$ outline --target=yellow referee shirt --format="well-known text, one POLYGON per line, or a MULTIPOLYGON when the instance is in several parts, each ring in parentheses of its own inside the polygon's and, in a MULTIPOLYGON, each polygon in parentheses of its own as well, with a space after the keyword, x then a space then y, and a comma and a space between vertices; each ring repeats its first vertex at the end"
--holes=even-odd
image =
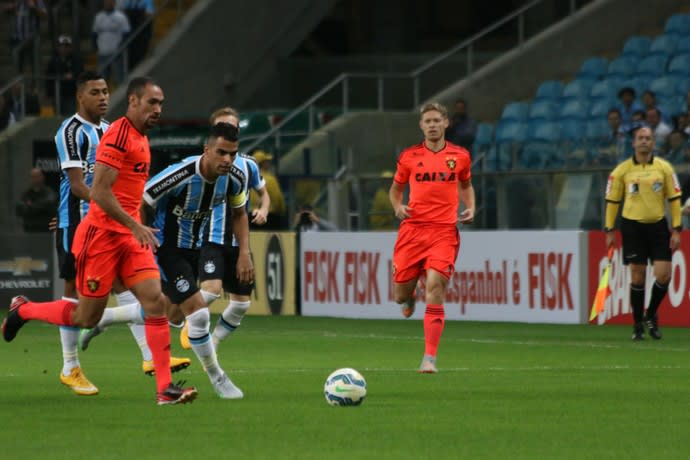
POLYGON ((680 205, 681 189, 679 182, 671 164, 663 159, 652 156, 650 163, 637 163, 634 155, 629 159, 622 162, 612 171, 608 179, 605 198, 607 202, 606 213, 606 229, 613 228, 619 204, 624 199, 622 216, 627 219, 644 223, 654 223, 659 221, 665 216, 665 201, 669 200, 673 227, 678 229, 681 225, 680 205))

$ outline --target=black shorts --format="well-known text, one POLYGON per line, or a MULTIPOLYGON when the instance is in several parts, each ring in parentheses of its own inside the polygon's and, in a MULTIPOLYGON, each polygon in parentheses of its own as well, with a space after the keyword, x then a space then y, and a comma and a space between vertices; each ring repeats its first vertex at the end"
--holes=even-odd
POLYGON ((239 295, 249 296, 254 288, 254 282, 248 283, 240 283, 237 277, 236 266, 239 255, 239 247, 228 246, 211 243, 206 243, 202 248, 200 257, 199 278, 201 282, 208 280, 222 280, 223 289, 228 293, 239 295))
POLYGON ((65 228, 58 228, 55 234, 56 242, 55 240, 59 267, 59 276, 61 279, 70 281, 76 279, 76 268, 74 255, 71 250, 74 236, 76 230, 76 226, 65 228))
POLYGON ((667 222, 665 218, 655 223, 643 223, 623 218, 621 220, 621 229, 623 252, 623 261, 625 265, 632 264, 642 264, 646 265, 649 261, 671 261, 672 257, 672 252, 670 248, 670 233, 667 222))
POLYGON ((172 303, 178 305, 195 294, 199 291, 197 284, 199 257, 199 251, 191 249, 169 248, 162 246, 157 250, 157 258, 160 269, 163 292, 170 298, 172 303))

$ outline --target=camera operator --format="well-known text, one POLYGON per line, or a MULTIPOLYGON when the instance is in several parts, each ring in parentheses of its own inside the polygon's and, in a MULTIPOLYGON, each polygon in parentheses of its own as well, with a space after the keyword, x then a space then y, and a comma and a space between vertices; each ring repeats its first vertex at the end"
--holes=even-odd
POLYGON ((313 207, 309 205, 301 205, 295 216, 293 226, 294 230, 299 232, 328 231, 334 231, 338 229, 332 224, 318 217, 314 211, 313 207))

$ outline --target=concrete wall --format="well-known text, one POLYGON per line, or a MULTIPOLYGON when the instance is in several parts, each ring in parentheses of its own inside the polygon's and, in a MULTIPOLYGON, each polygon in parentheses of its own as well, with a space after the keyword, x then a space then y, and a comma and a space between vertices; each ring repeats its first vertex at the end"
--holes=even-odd
MULTIPOLYGON (((136 69, 134 74, 152 76, 158 80, 164 90, 166 98, 164 117, 207 116, 214 109, 224 105, 231 105, 242 108, 254 91, 267 79, 277 72, 277 59, 289 55, 335 3, 335 0, 292 0, 284 2, 277 2, 270 0, 234 1, 220 0, 199 0, 156 50, 155 54, 136 69)), ((124 93, 126 88, 120 87, 113 96, 110 114, 123 114, 126 108, 124 93)))

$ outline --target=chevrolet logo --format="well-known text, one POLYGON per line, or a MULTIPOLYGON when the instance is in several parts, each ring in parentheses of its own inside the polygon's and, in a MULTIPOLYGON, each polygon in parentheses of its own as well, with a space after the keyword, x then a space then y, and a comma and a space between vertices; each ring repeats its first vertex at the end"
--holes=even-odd
POLYGON ((5 273, 10 272, 15 276, 22 276, 31 275, 32 271, 38 271, 43 272, 47 271, 48 265, 45 260, 35 260, 30 257, 15 257, 14 260, 4 260, 0 261, 0 273, 5 273))

